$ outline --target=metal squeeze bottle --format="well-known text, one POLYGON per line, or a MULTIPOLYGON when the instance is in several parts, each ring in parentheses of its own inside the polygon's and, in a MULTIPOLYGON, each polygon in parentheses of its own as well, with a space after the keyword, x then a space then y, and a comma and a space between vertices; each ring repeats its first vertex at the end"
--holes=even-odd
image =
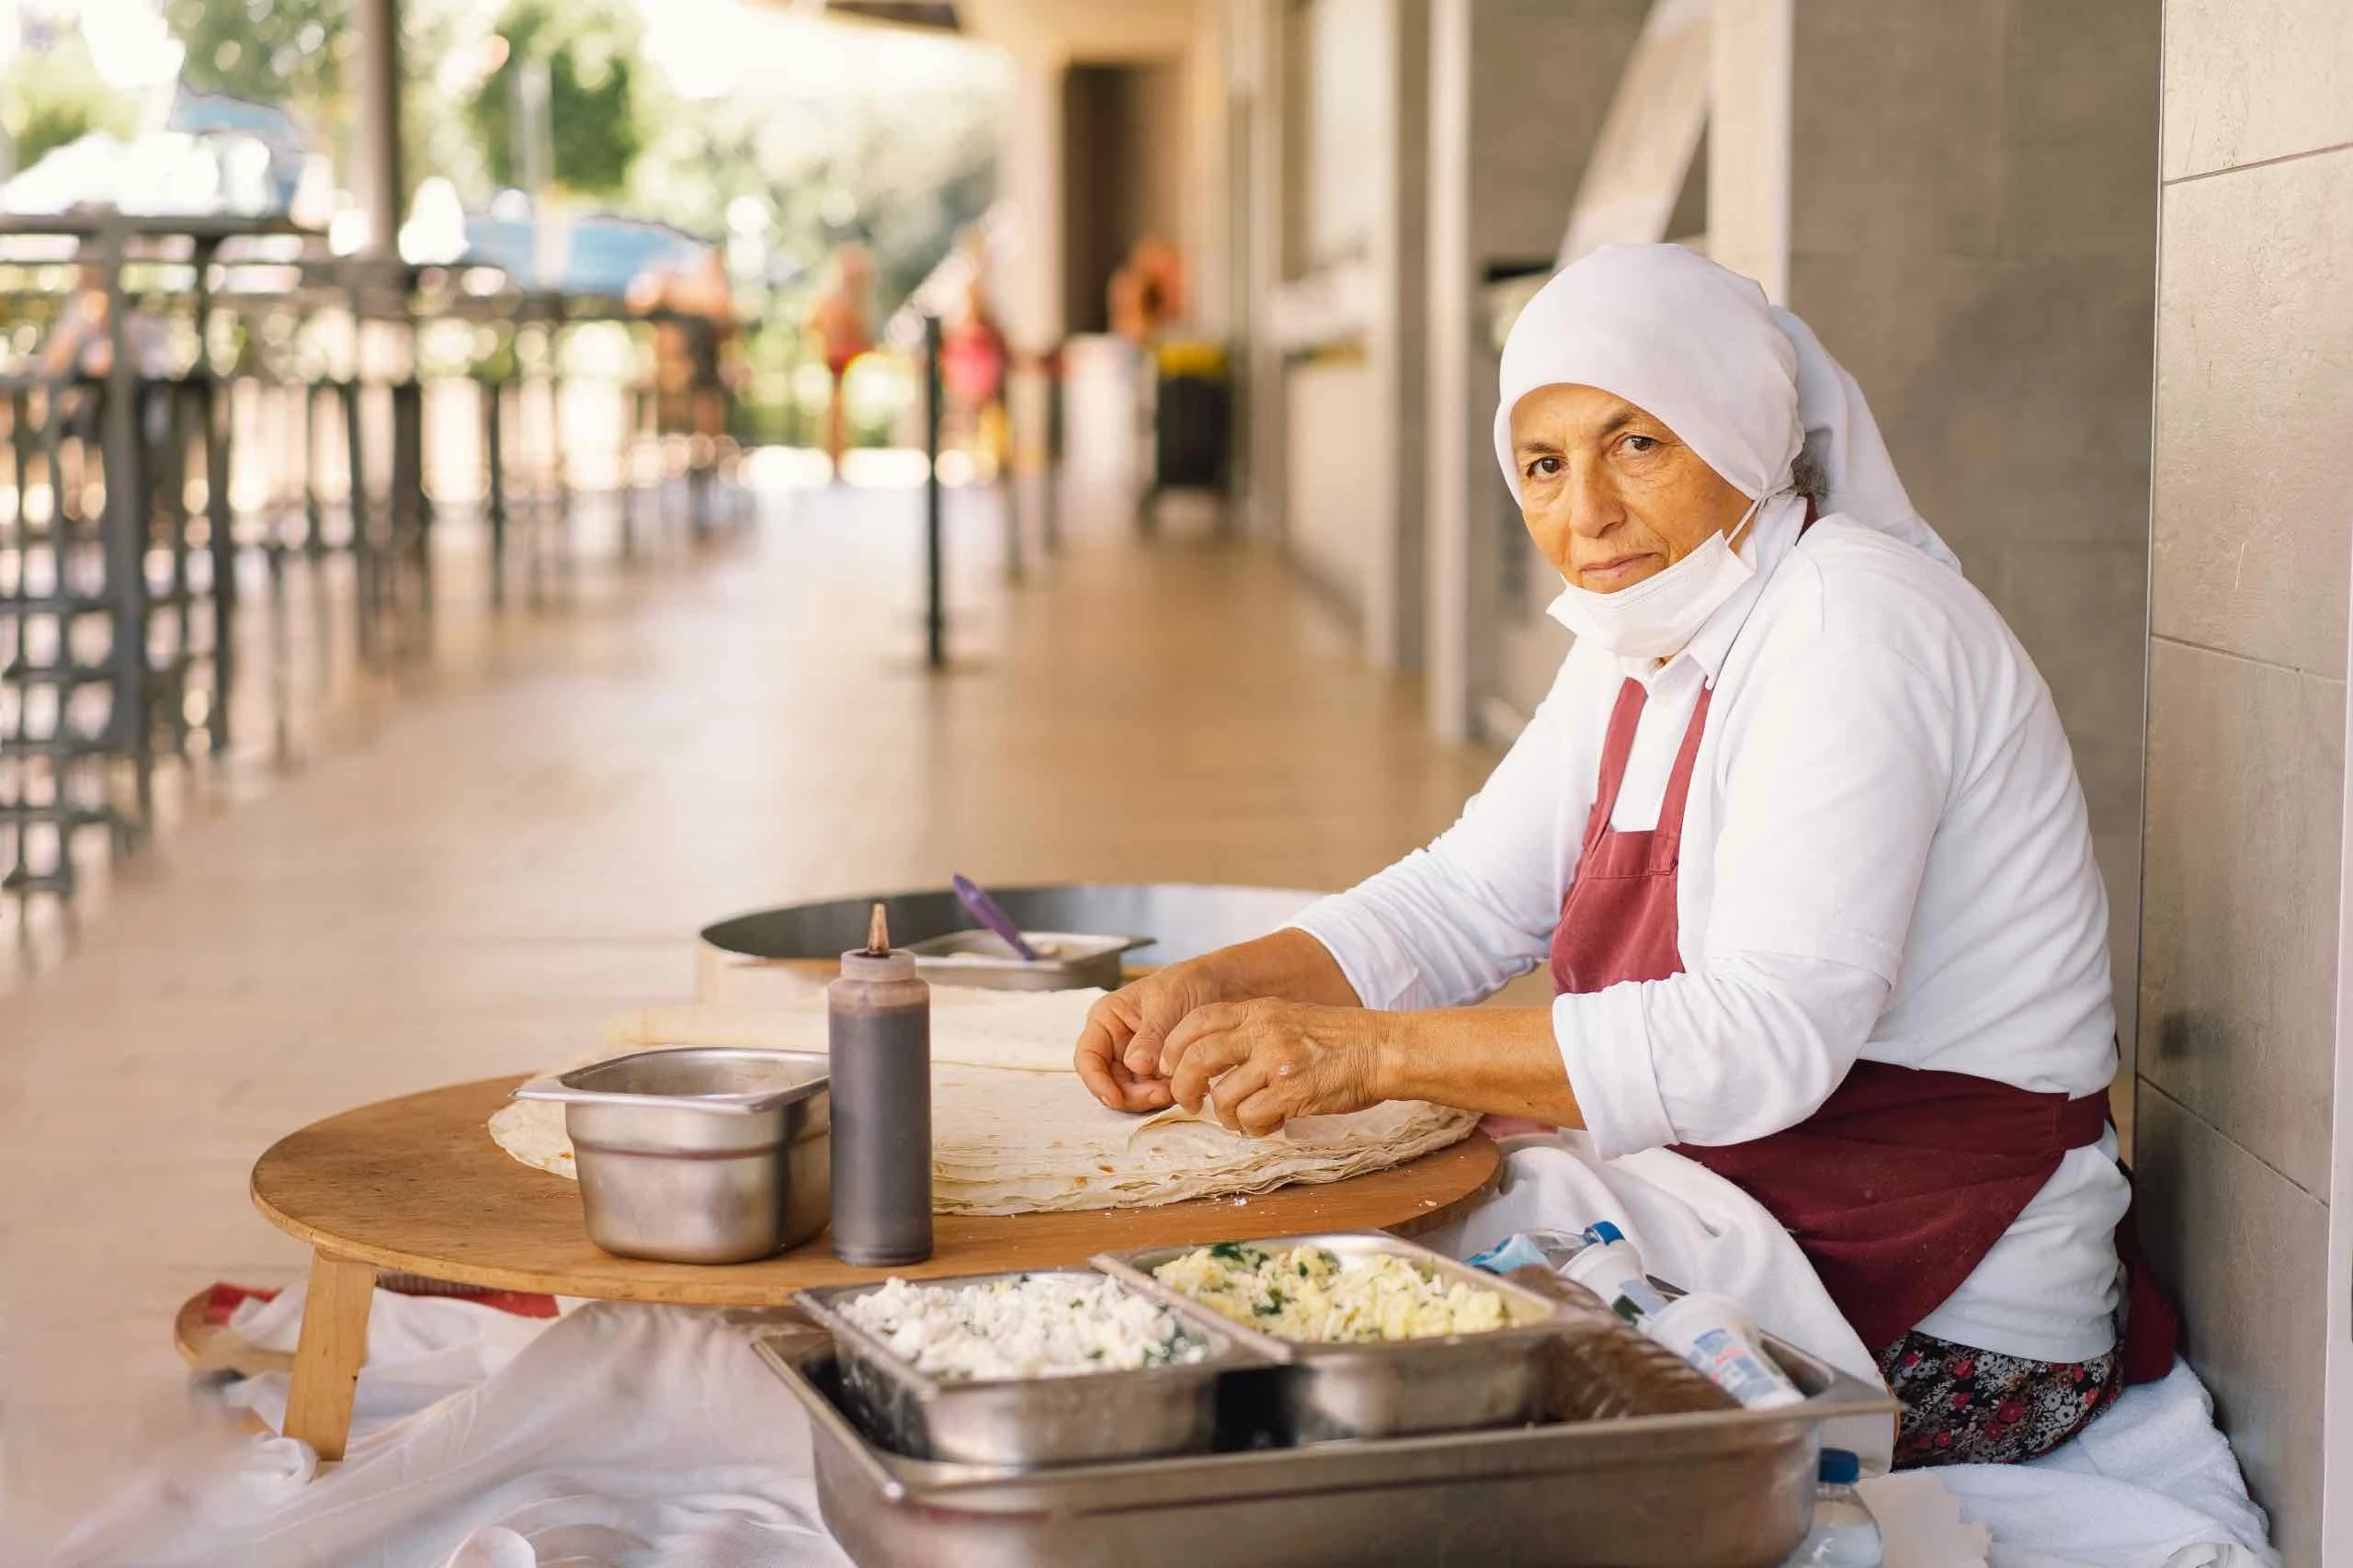
POLYGON ((868 948, 843 954, 840 977, 828 986, 831 1090, 831 1250, 842 1261, 860 1267, 893 1267, 923 1261, 932 1253, 931 1124, 928 986, 916 973, 913 954, 891 949, 885 913, 880 903, 873 907, 868 948))

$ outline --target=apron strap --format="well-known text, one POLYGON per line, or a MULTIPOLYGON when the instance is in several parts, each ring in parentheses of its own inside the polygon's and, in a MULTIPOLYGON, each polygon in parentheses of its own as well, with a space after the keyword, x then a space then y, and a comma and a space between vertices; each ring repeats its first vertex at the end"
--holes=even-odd
MULTIPOLYGON (((1623 680, 1607 731, 1595 802, 1585 833, 1584 850, 1589 855, 1611 819, 1628 765, 1639 721, 1646 701, 1646 688, 1631 676, 1623 680)), ((1679 750, 1658 817, 1657 831, 1678 837, 1713 686, 1704 684, 1679 750)), ((1816 504, 1808 496, 1800 537, 1817 520, 1816 504)))
POLYGON ((1646 701, 1646 691, 1641 682, 1630 676, 1624 680, 1611 714, 1606 736, 1595 802, 1588 819, 1584 843, 1585 853, 1589 856, 1602 833, 1608 829, 1624 778, 1640 718, 1646 701))
POLYGON ((1679 839, 1685 816, 1686 805, 1696 767, 1696 759, 1712 695, 1712 687, 1703 685, 1677 756, 1659 812, 1657 831, 1679 839))
POLYGON ((2109 1119, 2109 1100, 2106 1092, 2070 1098, 2057 1112, 2056 1140, 2067 1150, 2097 1146, 2106 1135, 2109 1119))

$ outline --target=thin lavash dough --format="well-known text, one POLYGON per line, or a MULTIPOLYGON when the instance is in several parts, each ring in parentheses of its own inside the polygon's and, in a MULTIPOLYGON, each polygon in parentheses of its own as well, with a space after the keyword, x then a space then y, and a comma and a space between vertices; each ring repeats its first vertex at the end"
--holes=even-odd
MULTIPOLYGON (((1460 1141, 1476 1125, 1476 1114, 1415 1101, 1393 1101, 1349 1115, 1300 1119, 1267 1139, 1240 1135, 1176 1108, 1142 1119, 1102 1107, 1070 1067, 1070 1051, 1098 990, 1017 993, 933 986, 934 1199, 938 1212, 991 1215, 1154 1205, 1194 1198, 1257 1195, 1288 1184, 1330 1182, 1397 1165, 1460 1141)), ((608 1034, 618 1050, 688 1045, 734 1045, 823 1051, 825 1048, 825 1007, 820 997, 757 1011, 693 1005, 637 1009, 612 1019, 608 1034)), ((514 1100, 489 1119, 492 1137, 517 1161, 567 1177, 577 1177, 561 1104, 514 1100)))

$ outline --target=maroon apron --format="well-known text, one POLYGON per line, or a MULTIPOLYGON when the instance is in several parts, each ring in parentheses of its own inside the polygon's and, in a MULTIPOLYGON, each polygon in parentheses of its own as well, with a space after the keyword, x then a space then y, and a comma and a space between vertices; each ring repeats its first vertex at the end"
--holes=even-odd
MULTIPOLYGON (((1724 1146, 1677 1145, 1677 1151, 1741 1187, 1787 1227, 1863 1342, 1875 1353, 1902 1338, 1960 1287, 2075 1148, 2096 1146, 2107 1128, 2107 1096, 2040 1093, 1972 1075, 1860 1060, 1806 1122, 1745 1143, 1724 1146)), ((1677 941, 1677 869, 1685 810, 1712 691, 1704 687, 1682 740, 1654 831, 1623 833, 1609 826, 1646 695, 1641 682, 1626 679, 1609 721, 1595 801, 1550 952, 1557 992, 1587 994, 1621 982, 1663 980, 1684 971, 1677 941)), ((2154 1381, 2169 1371, 2177 1328, 2171 1307, 2138 1263, 2128 1218, 2118 1237, 2130 1281, 2124 1361, 2128 1381, 2154 1381)))

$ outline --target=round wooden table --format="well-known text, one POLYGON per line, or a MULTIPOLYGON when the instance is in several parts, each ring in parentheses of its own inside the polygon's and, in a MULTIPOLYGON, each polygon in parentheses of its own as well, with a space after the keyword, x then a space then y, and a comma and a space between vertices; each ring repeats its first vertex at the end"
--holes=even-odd
POLYGON ((455 1085, 369 1105, 313 1124, 272 1145, 255 1165, 250 1191, 262 1215, 314 1249, 285 1427, 329 1460, 342 1456, 380 1267, 477 1287, 602 1299, 738 1306, 783 1304, 801 1288, 901 1276, 924 1277, 1071 1266, 1106 1250, 1371 1227, 1407 1234, 1442 1223, 1493 1187, 1501 1163, 1497 1145, 1482 1134, 1392 1169, 1326 1185, 1293 1186, 1247 1199, 1202 1199, 1154 1207, 1004 1217, 938 1216, 935 1255, 921 1266, 864 1270, 836 1261, 825 1236, 765 1261, 730 1266, 699 1266, 624 1258, 600 1251, 585 1235, 576 1183, 521 1165, 495 1145, 485 1126, 521 1076, 455 1085))

